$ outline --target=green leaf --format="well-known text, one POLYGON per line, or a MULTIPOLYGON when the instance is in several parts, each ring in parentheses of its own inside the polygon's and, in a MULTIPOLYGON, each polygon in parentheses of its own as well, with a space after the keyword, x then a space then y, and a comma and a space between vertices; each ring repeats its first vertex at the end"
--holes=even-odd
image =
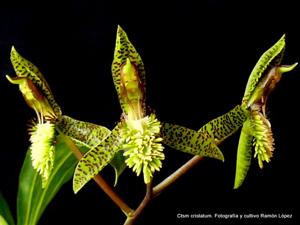
POLYGON ((2 215, 0 213, 0 225, 9 225, 2 215))
POLYGON ((238 146, 237 156, 236 163, 236 171, 234 185, 234 189, 235 189, 239 188, 242 184, 247 174, 251 164, 252 153, 253 137, 251 134, 251 124, 250 119, 247 119, 242 128, 238 146))
MULTIPOLYGON (((112 64, 112 74, 114 83, 119 99, 121 106, 122 110, 127 116, 128 114, 127 110, 125 106, 126 102, 124 102, 121 91, 121 72, 122 66, 126 63, 127 59, 129 59, 131 63, 135 64, 134 65, 137 69, 140 81, 143 88, 143 92, 145 93, 146 82, 145 81, 145 71, 143 62, 139 54, 129 40, 126 33, 125 32, 120 26, 118 26, 117 35, 114 54, 114 58, 112 64)), ((147 107, 143 106, 143 110, 147 109, 145 108, 147 107)), ((143 104, 145 104, 144 101, 143 104)))
POLYGON ((284 51, 285 47, 285 35, 283 35, 274 45, 265 52, 264 52, 253 69, 249 77, 246 87, 243 99, 243 104, 248 105, 248 102, 251 97, 261 78, 268 69, 268 68, 279 65, 283 56, 284 51))
POLYGON ((110 163, 110 164, 113 168, 115 172, 115 179, 114 186, 116 186, 118 181, 118 179, 123 172, 127 166, 125 162, 125 157, 123 156, 124 150, 123 152, 122 150, 117 152, 110 163))
MULTIPOLYGON (((41 179, 37 172, 33 169, 30 154, 30 150, 28 150, 20 175, 19 180, 19 187, 17 201, 17 216, 19 225, 35 225, 46 208, 47 206, 54 197, 61 187, 64 184, 72 178, 73 172, 76 165, 78 161, 70 150, 68 145, 65 142, 63 138, 59 135, 57 138, 57 142, 56 146, 55 155, 54 167, 48 181, 46 187, 42 190, 42 184, 41 179)), ((87 148, 83 147, 80 149, 83 153, 87 151, 87 148)))
POLYGON ((82 187, 102 170, 112 160, 115 155, 117 151, 121 150, 122 136, 121 132, 124 126, 123 122, 119 122, 108 137, 98 145, 90 150, 82 157, 77 165, 74 173, 73 182, 73 187, 74 193, 77 193, 82 187))
POLYGON ((4 224, 11 225, 15 225, 14 220, 8 205, 1 193, 0 194, 0 225, 6 225, 4 224))

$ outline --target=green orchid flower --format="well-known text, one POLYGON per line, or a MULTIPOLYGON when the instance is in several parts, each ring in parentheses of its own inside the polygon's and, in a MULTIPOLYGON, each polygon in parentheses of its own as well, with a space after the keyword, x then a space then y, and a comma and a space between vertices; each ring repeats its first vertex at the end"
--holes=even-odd
POLYGON ((238 146, 235 181, 234 186, 235 189, 241 186, 248 172, 251 162, 253 145, 254 147, 254 158, 258 159, 259 168, 263 169, 263 162, 269 163, 273 155, 274 147, 274 140, 271 128, 271 124, 266 115, 266 106, 267 100, 270 94, 274 89, 280 80, 283 73, 291 71, 296 67, 297 63, 289 66, 285 65, 280 65, 285 49, 285 35, 283 35, 274 45, 263 54, 255 66, 250 75, 242 102, 242 108, 246 111, 248 111, 246 120, 243 125, 238 146))
POLYGON ((115 86, 123 112, 122 120, 112 131, 111 135, 101 144, 88 152, 79 162, 75 170, 73 182, 73 187, 75 194, 91 179, 103 169, 113 158, 116 153, 122 151, 125 162, 120 162, 125 164, 139 175, 143 170, 144 179, 145 183, 149 183, 152 177, 154 172, 160 169, 162 165, 161 161, 164 159, 163 147, 161 144, 161 138, 159 138, 160 128, 160 123, 153 114, 146 116, 145 91, 145 73, 142 59, 129 40, 126 34, 121 27, 118 27, 115 51, 112 66, 112 73, 115 86))
POLYGON ((54 98, 50 88, 39 69, 33 64, 29 61, 24 58, 18 53, 14 47, 12 47, 10 57, 13 66, 16 73, 17 77, 12 78, 6 74, 6 77, 11 83, 20 85, 18 86, 27 104, 36 112, 39 122, 43 122, 43 119, 46 118, 50 121, 50 120, 54 121, 61 116, 61 110, 54 98))
MULTIPOLYGON (((193 154, 224 160, 222 152, 216 147, 216 141, 211 135, 209 124, 199 132, 175 125, 164 123, 158 121, 155 114, 146 115, 146 111, 145 90, 146 84, 144 64, 140 56, 132 44, 129 40, 127 35, 122 28, 118 26, 115 50, 112 66, 112 74, 114 83, 123 113, 121 121, 112 131, 111 135, 103 142, 96 147, 90 150, 79 162, 75 170, 73 182, 73 189, 76 194, 84 185, 104 168, 116 154, 123 151, 124 163, 135 172, 138 176, 143 172, 144 181, 146 184, 150 182, 155 171, 159 171, 162 166, 162 162, 165 157, 162 143, 166 144, 179 150, 193 154), (172 135, 174 130, 179 130, 184 131, 177 136, 172 135), (206 138, 204 144, 201 138, 206 138)), ((216 125, 215 121, 212 125, 216 125)))
POLYGON ((110 131, 105 127, 73 119, 70 117, 63 115, 61 109, 55 100, 51 90, 43 75, 35 65, 20 55, 13 46, 12 48, 11 53, 11 61, 17 76, 13 78, 7 75, 6 78, 13 84, 17 84, 27 104, 36 112, 37 118, 37 122, 33 121, 30 130, 29 128, 31 147, 30 145, 32 164, 33 168, 40 174, 42 181, 42 187, 45 188, 53 168, 53 166, 55 155, 55 146, 57 133, 60 132, 68 136, 79 146, 84 145, 91 148, 97 145, 110 134, 110 131))
POLYGON ((7 75, 6 77, 11 83, 19 85, 19 88, 27 104, 37 113, 38 123, 34 122, 32 127, 30 129, 31 154, 32 164, 35 170, 41 175, 43 189, 46 185, 49 177, 53 168, 54 156, 55 122, 61 115, 61 111, 58 105, 54 99, 51 91, 43 76, 36 66, 24 58, 12 46, 11 55, 11 61, 15 70, 17 77, 13 78, 7 75))
POLYGON ((269 162, 273 154, 274 146, 274 140, 271 128, 271 124, 266 116, 266 106, 267 100, 270 94, 274 89, 281 78, 282 73, 288 72, 292 70, 296 67, 297 63, 290 66, 280 65, 285 46, 285 36, 283 36, 274 46, 264 53, 254 68, 249 78, 241 105, 235 107, 227 113, 207 123, 197 131, 181 126, 167 123, 163 123, 161 129, 161 136, 163 139, 163 143, 175 149, 196 155, 206 156, 224 160, 224 157, 218 146, 222 141, 233 134, 242 126, 237 155, 236 175, 234 188, 238 188, 242 183, 245 178, 251 162, 252 154, 252 147, 255 150, 254 157, 258 159, 259 166, 263 169, 263 162, 269 162))

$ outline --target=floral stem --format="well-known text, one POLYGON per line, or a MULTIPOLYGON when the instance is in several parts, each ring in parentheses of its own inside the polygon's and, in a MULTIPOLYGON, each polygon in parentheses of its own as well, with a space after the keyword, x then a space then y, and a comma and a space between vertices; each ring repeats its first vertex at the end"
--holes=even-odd
MULTIPOLYGON (((98 185, 110 198, 123 212, 127 217, 131 216, 133 214, 134 210, 129 207, 118 195, 112 188, 100 175, 96 175, 94 178, 94 180, 98 185)), ((57 129, 59 133, 64 140, 67 145, 68 145, 75 156, 79 161, 81 159, 83 155, 82 154, 78 148, 70 138, 62 133, 59 129, 57 129)))
POLYGON ((129 207, 116 193, 111 187, 100 175, 96 175, 94 178, 94 180, 99 186, 111 199, 123 212, 127 217, 132 215, 134 212, 134 210, 129 207))
POLYGON ((138 207, 135 211, 131 216, 127 217, 127 219, 124 224, 125 225, 132 225, 144 210, 148 204, 153 198, 153 194, 152 181, 149 182, 151 183, 146 184, 146 193, 144 198, 138 207))
POLYGON ((203 159, 205 157, 198 156, 194 156, 193 158, 188 161, 160 183, 153 188, 152 183, 151 181, 146 187, 146 192, 145 196, 143 200, 138 207, 131 216, 127 217, 127 220, 125 221, 124 225, 132 225, 144 210, 151 200, 158 196, 161 192, 171 185, 190 170, 193 167, 203 159))
POLYGON ((166 178, 160 183, 153 188, 153 197, 157 197, 160 193, 176 181, 183 175, 186 173, 199 162, 204 158, 200 156, 195 156, 187 162, 170 175, 166 178))

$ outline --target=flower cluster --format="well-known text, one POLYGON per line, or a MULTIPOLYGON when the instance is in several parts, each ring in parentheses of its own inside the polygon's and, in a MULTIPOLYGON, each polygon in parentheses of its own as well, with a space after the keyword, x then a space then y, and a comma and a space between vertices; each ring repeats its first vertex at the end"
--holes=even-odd
POLYGON ((149 115, 139 120, 127 120, 124 130, 125 143, 123 147, 125 148, 124 156, 128 158, 125 161, 128 167, 133 169, 134 172, 139 176, 142 170, 144 177, 144 182, 149 183, 155 171, 159 171, 162 166, 162 161, 165 157, 163 151, 163 147, 161 143, 162 138, 156 136, 160 133, 160 122, 156 119, 154 114, 149 115))

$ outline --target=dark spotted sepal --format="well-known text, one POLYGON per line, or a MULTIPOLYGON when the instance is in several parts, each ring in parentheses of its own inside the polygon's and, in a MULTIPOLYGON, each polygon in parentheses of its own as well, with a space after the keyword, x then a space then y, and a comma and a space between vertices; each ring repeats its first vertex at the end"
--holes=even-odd
POLYGON ((56 125, 59 130, 65 135, 69 137, 75 142, 77 146, 84 146, 90 148, 92 148, 98 145, 106 138, 110 135, 111 131, 107 128, 106 127, 91 123, 78 120, 77 120, 65 115, 63 115, 61 119, 57 123, 56 125))
POLYGON ((12 47, 11 52, 10 58, 13 66, 16 73, 17 77, 13 78, 7 76, 7 78, 10 82, 14 84, 18 84, 25 100, 30 107, 47 117, 54 119, 61 117, 61 110, 59 106, 56 102, 49 86, 42 74, 36 66, 32 63, 23 57, 18 53, 14 47, 12 47))
POLYGON ((123 142, 122 135, 122 129, 124 126, 123 121, 118 123, 116 127, 112 130, 110 135, 106 138, 101 143, 90 150, 82 157, 76 167, 73 178, 73 191, 76 193, 89 181, 101 171, 104 167, 108 165, 115 155, 121 148, 123 142))
MULTIPOLYGON (((105 127, 95 124, 74 119, 68 116, 63 115, 60 120, 56 125, 57 129, 58 129, 65 135, 71 138, 71 139, 79 148, 84 147, 90 149, 94 148, 98 145, 111 134, 111 131, 105 127)), ((115 185, 117 184, 118 178, 124 170, 126 166, 122 151, 116 153, 110 164, 113 168, 115 172, 115 185)))
POLYGON ((112 64, 112 74, 114 83, 119 99, 121 107, 125 115, 132 114, 129 112, 131 103, 135 104, 139 101, 141 113, 145 116, 145 109, 146 111, 145 102, 145 71, 143 62, 139 54, 128 38, 124 30, 118 25, 117 34, 115 48, 114 56, 112 64))
POLYGON ((218 159, 224 161, 224 157, 218 146, 222 141, 237 131, 240 126, 242 125, 246 118, 245 112, 242 110, 241 106, 237 106, 231 110, 227 113, 209 122, 202 127, 197 131, 181 126, 167 123, 163 123, 161 129, 161 136, 163 139, 163 143, 177 150, 196 155, 218 159))

